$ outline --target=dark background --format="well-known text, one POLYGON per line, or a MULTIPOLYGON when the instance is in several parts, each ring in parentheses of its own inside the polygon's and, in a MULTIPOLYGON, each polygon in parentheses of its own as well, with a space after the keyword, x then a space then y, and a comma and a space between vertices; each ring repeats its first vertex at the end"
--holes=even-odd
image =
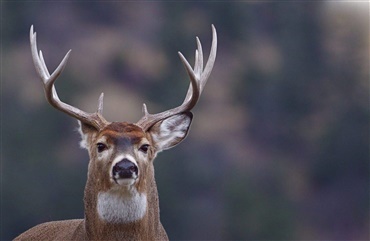
POLYGON ((83 217, 83 192, 86 179, 88 156, 85 150, 80 149, 76 121, 50 107, 45 101, 41 84, 33 67, 29 44, 29 29, 32 23, 38 34, 38 44, 52 72, 69 49, 73 50, 67 66, 56 85, 62 100, 89 112, 95 111, 99 94, 105 92, 105 117, 111 121, 137 121, 141 116, 141 106, 144 101, 152 113, 179 105, 185 95, 189 80, 177 54, 179 50, 193 63, 196 36, 200 36, 207 57, 211 42, 211 24, 215 24, 218 32, 218 53, 214 69, 200 101, 193 112, 195 116, 189 137, 180 145, 158 156, 155 163, 161 210, 161 220, 171 240, 369 240, 369 3, 329 1, 263 1, 157 2, 41 1, 1 1, 1 240, 9 240, 36 224, 48 221, 83 217))

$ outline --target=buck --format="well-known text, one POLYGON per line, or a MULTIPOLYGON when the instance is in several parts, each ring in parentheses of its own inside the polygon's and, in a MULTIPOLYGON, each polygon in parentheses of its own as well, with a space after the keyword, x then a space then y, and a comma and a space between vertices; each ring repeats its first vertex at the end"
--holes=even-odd
POLYGON ((160 221, 158 192, 155 180, 153 163, 157 154, 178 144, 187 136, 193 117, 191 111, 197 103, 213 68, 216 56, 217 44, 216 30, 212 24, 212 45, 208 60, 204 68, 203 61, 203 54, 200 40, 196 38, 197 46, 194 69, 190 65, 184 56, 179 52, 180 59, 183 63, 190 78, 190 84, 184 101, 180 106, 155 114, 149 114, 146 105, 143 103, 143 116, 137 123, 117 122, 109 122, 102 116, 103 110, 103 92, 98 101, 98 110, 94 113, 88 113, 61 101, 58 96, 54 83, 65 67, 70 54, 69 50, 55 71, 50 76, 41 51, 37 53, 36 34, 31 25, 30 34, 30 42, 33 61, 37 72, 42 81, 47 101, 55 108, 77 119, 80 126, 79 130, 82 138, 81 147, 86 148, 90 158, 87 179, 84 194, 84 203, 85 215, 84 219, 79 219, 47 222, 36 226, 18 236, 15 240, 168 240, 168 237, 160 221))

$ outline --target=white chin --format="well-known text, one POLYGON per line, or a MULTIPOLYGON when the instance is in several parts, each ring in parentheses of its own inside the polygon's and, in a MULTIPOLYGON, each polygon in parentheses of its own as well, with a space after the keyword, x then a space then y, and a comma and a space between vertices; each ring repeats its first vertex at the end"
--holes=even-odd
POLYGON ((136 180, 137 179, 131 178, 120 178, 122 179, 117 179, 115 180, 118 185, 123 186, 130 186, 134 184, 136 180))

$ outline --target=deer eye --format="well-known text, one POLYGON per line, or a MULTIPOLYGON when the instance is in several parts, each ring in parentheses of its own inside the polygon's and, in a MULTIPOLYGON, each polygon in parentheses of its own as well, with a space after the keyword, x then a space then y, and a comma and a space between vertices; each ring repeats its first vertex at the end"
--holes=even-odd
POLYGON ((97 143, 97 149, 99 153, 100 153, 107 149, 107 146, 105 144, 101 143, 97 143))
POLYGON ((148 144, 146 144, 142 145, 139 149, 141 151, 146 154, 148 152, 149 146, 148 144))

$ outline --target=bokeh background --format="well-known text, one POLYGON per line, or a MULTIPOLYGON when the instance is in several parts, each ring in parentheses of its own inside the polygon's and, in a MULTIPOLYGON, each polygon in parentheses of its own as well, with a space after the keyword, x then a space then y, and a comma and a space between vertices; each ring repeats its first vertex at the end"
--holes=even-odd
POLYGON ((83 192, 87 174, 88 154, 80 148, 76 121, 50 107, 44 99, 43 90, 32 63, 29 44, 29 29, 32 23, 38 34, 38 45, 43 51, 49 69, 54 70, 69 49, 73 50, 67 66, 56 84, 61 100, 90 112, 95 111, 99 94, 105 92, 105 117, 111 121, 137 121, 141 116, 141 106, 144 101, 152 113, 179 105, 185 95, 189 80, 177 54, 179 50, 193 63, 196 45, 194 36, 199 36, 207 57, 211 43, 211 24, 215 24, 218 32, 218 54, 214 69, 200 101, 193 112, 195 116, 190 134, 182 144, 158 156, 155 165, 157 182, 160 196, 161 218, 171 240, 369 240, 369 2, 311 1, 186 1, 129 1, 1 1, 1 240, 9 240, 34 225, 48 221, 83 217, 83 192))

